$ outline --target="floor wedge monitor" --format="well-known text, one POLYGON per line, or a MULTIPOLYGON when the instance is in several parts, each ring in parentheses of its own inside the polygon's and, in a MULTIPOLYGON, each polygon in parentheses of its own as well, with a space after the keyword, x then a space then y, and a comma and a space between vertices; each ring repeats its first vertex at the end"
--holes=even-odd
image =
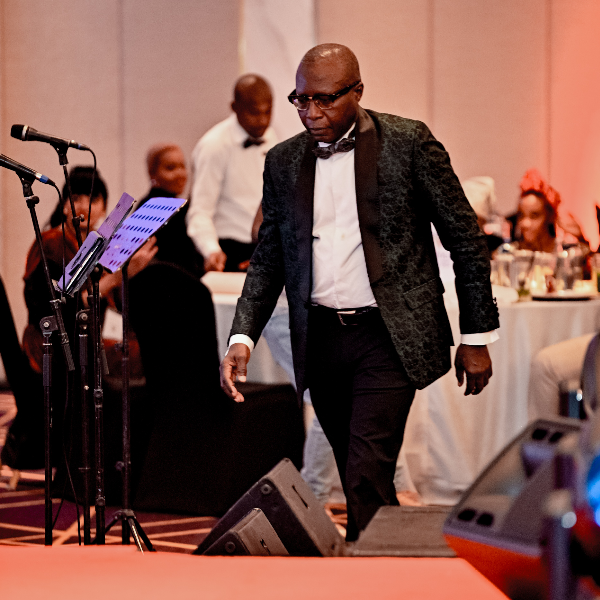
POLYGON ((204 554, 209 555, 233 555, 274 556, 285 556, 289 555, 275 531, 260 508, 254 508, 244 517, 210 546, 204 554))
POLYGON ((448 543, 458 555, 469 562, 513 600, 546 598, 545 586, 546 576, 542 559, 542 547, 544 502, 554 486, 554 457, 559 442, 567 436, 578 436, 582 423, 574 419, 557 418, 550 420, 539 420, 530 424, 511 442, 498 455, 480 475, 449 514, 444 526, 444 534, 448 543))
POLYGON ((228 511, 194 552, 194 554, 205 554, 213 544, 234 527, 253 509, 257 508, 261 510, 289 554, 293 556, 336 556, 343 545, 343 539, 321 505, 289 459, 283 459, 274 468, 251 487, 228 511))
POLYGON ((445 542, 442 531, 444 522, 450 511, 449 507, 431 506, 381 506, 360 536, 352 549, 352 556, 390 556, 413 557, 454 557, 455 553, 445 542))

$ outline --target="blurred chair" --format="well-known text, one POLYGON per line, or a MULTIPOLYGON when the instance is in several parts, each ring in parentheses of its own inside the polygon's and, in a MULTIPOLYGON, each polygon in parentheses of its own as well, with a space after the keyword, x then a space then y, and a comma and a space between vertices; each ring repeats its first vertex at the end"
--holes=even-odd
POLYGON ((25 455, 29 453, 35 456, 36 468, 43 463, 43 406, 34 406, 36 396, 31 390, 32 373, 27 360, 21 349, 5 288, 0 277, 0 353, 9 386, 14 396, 17 409, 17 415, 8 431, 5 444, 0 455, 0 471, 3 463, 12 468, 12 473, 9 483, 9 489, 15 490, 20 478, 20 469, 28 467, 30 461, 25 455))

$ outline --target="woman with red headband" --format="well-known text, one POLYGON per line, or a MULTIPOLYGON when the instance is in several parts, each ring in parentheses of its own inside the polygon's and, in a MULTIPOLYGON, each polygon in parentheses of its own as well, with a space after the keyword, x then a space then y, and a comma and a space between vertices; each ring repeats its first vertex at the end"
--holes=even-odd
POLYGON ((520 249, 524 249, 536 251, 552 252, 556 251, 556 230, 557 226, 575 237, 579 243, 587 244, 580 227, 571 214, 565 219, 559 218, 557 210, 561 200, 559 193, 551 186, 545 182, 537 169, 530 169, 525 174, 520 183, 521 195, 519 203, 516 224, 516 237, 520 249))

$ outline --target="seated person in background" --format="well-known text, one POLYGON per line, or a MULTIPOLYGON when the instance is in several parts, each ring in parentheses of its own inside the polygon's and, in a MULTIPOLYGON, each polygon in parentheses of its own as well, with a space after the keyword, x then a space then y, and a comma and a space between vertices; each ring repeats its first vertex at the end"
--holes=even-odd
MULTIPOLYGON (((31 385, 39 391, 39 402, 33 402, 30 407, 17 407, 18 413, 11 430, 15 435, 9 435, 2 457, 5 464, 15 469, 44 467, 43 445, 43 390, 42 385, 43 337, 39 325, 40 319, 52 314, 50 298, 38 245, 35 241, 28 253, 26 264, 24 296, 28 312, 28 322, 23 339, 23 347, 36 381, 31 385)), ((59 280, 67 263, 76 255, 78 245, 65 183, 62 193, 62 202, 58 203, 50 219, 50 228, 42 232, 42 241, 51 279, 59 280)), ((89 214, 91 229, 97 228, 105 217, 108 194, 106 186, 98 172, 92 189, 92 167, 75 166, 70 173, 71 192, 77 215, 82 217, 79 226, 85 240, 89 214), (90 190, 92 199, 90 212, 90 190)), ((53 455, 54 462, 59 456, 62 418, 66 397, 66 367, 57 334, 53 338, 53 360, 52 395, 54 428, 53 455)), ((66 331, 70 339, 73 356, 77 356, 73 343, 76 337, 76 313, 81 307, 75 298, 66 297, 66 303, 62 304, 62 313, 66 331)), ((130 275, 133 276, 145 267, 155 254, 157 249, 153 239, 140 249, 131 260, 130 275)), ((105 273, 99 282, 100 294, 105 295, 121 284, 121 273, 110 274, 105 273)), ((84 302, 88 299, 85 289, 81 295, 84 302)))
POLYGON ((595 334, 588 334, 549 346, 539 351, 532 361, 529 384, 528 415, 530 421, 542 418, 548 418, 560 415, 560 384, 580 380, 585 356, 588 346, 595 334))
POLYGON ((263 174, 265 155, 277 142, 275 132, 269 126, 271 116, 272 96, 268 83, 261 77, 249 74, 243 76, 236 82, 232 107, 234 114, 212 128, 200 139, 192 153, 193 180, 187 219, 188 234, 204 257, 205 271, 236 271, 245 270, 255 246, 251 239, 252 225, 262 198, 263 174))
POLYGON ((519 249, 548 252, 555 252, 557 248, 557 226, 561 228, 564 232, 576 238, 577 242, 587 245, 579 225, 570 212, 566 218, 560 218, 558 214, 558 207, 561 202, 560 194, 551 186, 545 182, 537 169, 530 169, 525 174, 520 182, 521 196, 519 202, 513 237, 518 245, 519 249))
POLYGON ((486 235, 486 240, 490 254, 498 248, 502 243, 503 239, 499 232, 490 233, 486 230, 486 226, 493 216, 496 202, 495 183, 491 177, 487 176, 475 176, 460 183, 470 204, 477 216, 479 226, 486 235))
MULTIPOLYGON (((49 296, 38 244, 34 242, 27 256, 25 279, 25 300, 29 313, 28 324, 25 331, 23 345, 32 367, 41 374, 43 336, 39 328, 39 321, 50 313, 49 296)), ((77 237, 72 221, 70 204, 67 200, 66 183, 63 189, 62 203, 58 204, 50 218, 50 229, 42 233, 42 240, 51 278, 58 281, 63 273, 63 253, 65 265, 74 257, 78 249, 77 237), (63 247, 63 227, 64 222, 64 250, 63 247)), ((96 229, 105 219, 108 194, 106 185, 97 171, 95 177, 90 210, 90 195, 93 167, 75 166, 70 173, 71 192, 77 215, 81 217, 79 225, 83 241, 86 237, 88 215, 90 222, 90 229, 96 229)), ((130 270, 131 277, 145 267, 156 252, 155 240, 152 239, 149 243, 142 247, 132 259, 130 270)), ((74 333, 76 306, 76 299, 67 297, 67 301, 63 306, 63 316, 69 337, 74 333)), ((100 293, 104 296, 121 284, 121 273, 104 273, 99 283, 100 293)), ((83 287, 82 298, 87 301, 87 291, 83 287)))
MULTIPOLYGON (((170 143, 152 145, 147 154, 147 163, 148 173, 152 187, 146 196, 139 201, 137 208, 143 206, 149 199, 159 197, 181 197, 185 191, 188 175, 184 156, 180 147, 170 143)), ((185 222, 189 204, 186 204, 180 211, 171 218, 167 224, 156 233, 158 249, 156 260, 169 263, 182 268, 199 278, 204 274, 203 260, 201 255, 197 252, 194 244, 187 234, 185 222)))

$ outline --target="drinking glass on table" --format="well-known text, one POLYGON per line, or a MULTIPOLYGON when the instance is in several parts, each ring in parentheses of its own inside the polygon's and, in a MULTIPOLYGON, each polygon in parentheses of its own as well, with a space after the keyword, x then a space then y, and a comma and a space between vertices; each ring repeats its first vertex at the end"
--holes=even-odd
POLYGON ((556 291, 572 290, 574 282, 574 275, 568 250, 562 250, 557 256, 555 275, 555 283, 556 291))
POLYGON ((500 286, 511 287, 510 274, 510 265, 513 260, 512 254, 498 254, 491 262, 491 283, 500 286))
POLYGON ((533 260, 533 251, 527 250, 516 250, 513 256, 513 260, 510 265, 510 275, 511 287, 517 290, 520 300, 528 298, 530 292, 531 272, 533 260))
POLYGON ((573 288, 577 286, 576 282, 583 280, 583 272, 584 258, 582 250, 580 245, 569 247, 568 252, 571 266, 573 273, 573 288))
POLYGON ((556 263, 556 256, 552 253, 537 251, 534 254, 530 277, 530 290, 531 294, 545 294, 548 290, 548 280, 553 277, 556 263))

